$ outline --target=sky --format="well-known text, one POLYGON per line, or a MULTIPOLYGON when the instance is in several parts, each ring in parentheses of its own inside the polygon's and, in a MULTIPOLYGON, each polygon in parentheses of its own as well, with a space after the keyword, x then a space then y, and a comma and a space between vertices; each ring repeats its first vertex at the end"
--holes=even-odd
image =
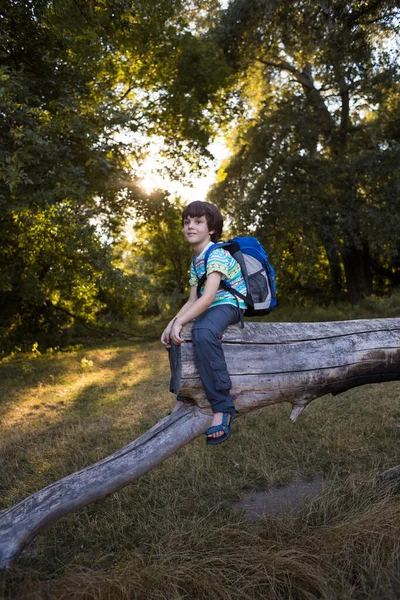
POLYGON ((163 171, 163 165, 165 164, 160 156, 159 147, 156 141, 152 144, 147 157, 144 161, 140 171, 139 182, 146 192, 150 192, 156 189, 161 189, 169 191, 172 195, 181 197, 184 201, 189 202, 195 200, 205 200, 208 190, 215 181, 216 176, 216 172, 221 162, 228 156, 229 152, 223 138, 218 138, 207 147, 215 158, 215 161, 210 161, 208 167, 197 177, 194 176, 191 181, 192 185, 184 185, 177 179, 170 179, 163 171))

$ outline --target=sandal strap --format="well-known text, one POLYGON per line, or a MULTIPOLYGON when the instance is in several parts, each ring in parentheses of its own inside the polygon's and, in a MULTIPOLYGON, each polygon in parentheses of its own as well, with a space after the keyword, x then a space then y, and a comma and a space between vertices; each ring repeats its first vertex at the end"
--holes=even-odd
POLYGON ((230 425, 233 419, 233 416, 228 413, 223 413, 222 422, 221 424, 214 426, 212 426, 205 431, 205 435, 208 435, 222 431, 224 434, 228 433, 230 429, 230 425))
POLYGON ((222 425, 228 427, 229 427, 232 421, 233 417, 228 413, 224 412, 223 414, 222 421, 222 425))
POLYGON ((213 433, 217 433, 217 432, 221 431, 226 434, 230 427, 222 424, 219 425, 213 426, 207 429, 205 432, 206 435, 209 435, 213 433))

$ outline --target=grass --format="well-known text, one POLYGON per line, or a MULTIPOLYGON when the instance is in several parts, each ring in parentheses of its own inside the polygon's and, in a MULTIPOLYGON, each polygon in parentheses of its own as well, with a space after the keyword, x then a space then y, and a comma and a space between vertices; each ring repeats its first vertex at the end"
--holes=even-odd
MULTIPOLYGON (((400 516, 399 487, 378 484, 376 474, 400 463, 399 427, 400 423, 400 382, 360 387, 333 398, 327 397, 313 401, 295 425, 289 421, 290 405, 276 405, 236 420, 230 441, 216 448, 205 447, 204 439, 196 439, 139 480, 103 501, 63 518, 34 540, 9 571, 1 574, 0 597, 26 600, 79 599, 86 600, 213 599, 254 600, 363 599, 396 600, 400 595, 400 516), (322 474, 330 483, 318 497, 289 515, 267 516, 250 523, 231 507, 247 490, 260 490, 290 481, 295 473, 309 479, 322 474)), ((114 344, 42 355, 37 352, 4 360, 0 367, 1 467, 0 471, 1 509, 12 505, 36 490, 117 450, 145 431, 173 405, 168 389, 167 354, 158 342, 114 344)))

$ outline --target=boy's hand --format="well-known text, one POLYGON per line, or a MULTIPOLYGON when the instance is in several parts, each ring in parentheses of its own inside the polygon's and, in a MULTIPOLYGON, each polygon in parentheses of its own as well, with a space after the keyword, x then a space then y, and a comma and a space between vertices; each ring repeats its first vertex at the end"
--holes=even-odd
POLYGON ((171 332, 172 326, 170 323, 166 328, 162 334, 161 339, 161 343, 164 345, 168 348, 171 346, 171 332))
POLYGON ((180 344, 184 343, 184 339, 181 337, 180 333, 182 329, 183 326, 178 319, 176 319, 173 324, 170 336, 171 340, 176 344, 180 344))

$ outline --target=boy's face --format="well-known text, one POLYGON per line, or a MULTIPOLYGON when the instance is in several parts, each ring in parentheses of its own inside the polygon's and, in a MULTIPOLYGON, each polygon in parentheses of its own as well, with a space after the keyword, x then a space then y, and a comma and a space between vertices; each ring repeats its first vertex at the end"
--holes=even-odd
POLYGON ((193 217, 187 216, 184 221, 183 228, 184 237, 190 245, 197 247, 206 246, 211 240, 211 236, 214 232, 208 230, 208 226, 207 221, 205 216, 193 217))

